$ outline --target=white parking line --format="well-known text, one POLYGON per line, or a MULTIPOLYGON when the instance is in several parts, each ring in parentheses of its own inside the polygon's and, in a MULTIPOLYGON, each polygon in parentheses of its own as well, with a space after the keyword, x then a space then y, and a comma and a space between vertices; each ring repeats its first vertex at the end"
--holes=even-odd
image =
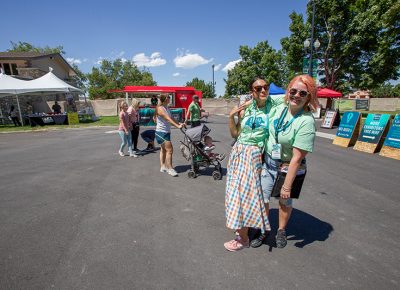
POLYGON ((118 130, 113 130, 109 131, 106 131, 105 134, 109 134, 118 133, 118 130))
POLYGON ((316 132, 316 136, 324 138, 333 140, 334 139, 336 135, 332 134, 325 133, 321 132, 316 132))

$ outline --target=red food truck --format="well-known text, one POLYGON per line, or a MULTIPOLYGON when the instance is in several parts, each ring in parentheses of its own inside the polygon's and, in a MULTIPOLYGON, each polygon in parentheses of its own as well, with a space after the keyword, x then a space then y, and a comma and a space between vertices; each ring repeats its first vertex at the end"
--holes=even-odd
MULTIPOLYGON (((183 122, 188 108, 193 99, 194 94, 195 95, 199 96, 199 103, 202 108, 202 92, 197 90, 193 87, 183 87, 161 86, 126 86, 121 90, 111 90, 108 92, 118 92, 125 93, 126 99, 133 98, 144 97, 149 98, 154 95, 163 94, 168 94, 171 98, 170 106, 172 114, 175 120, 179 122, 183 122)), ((146 108, 140 108, 139 114, 141 117, 141 122, 145 125, 152 125, 152 123, 149 119, 148 116, 155 112, 153 108, 153 110, 146 108), (149 123, 147 124, 147 120, 149 123)))

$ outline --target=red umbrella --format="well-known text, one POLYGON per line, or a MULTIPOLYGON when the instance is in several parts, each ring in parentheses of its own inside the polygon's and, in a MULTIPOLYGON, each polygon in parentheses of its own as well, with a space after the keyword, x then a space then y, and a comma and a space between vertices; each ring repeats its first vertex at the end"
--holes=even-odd
POLYGON ((318 88, 317 95, 318 98, 338 98, 342 97, 342 93, 326 88, 318 88))

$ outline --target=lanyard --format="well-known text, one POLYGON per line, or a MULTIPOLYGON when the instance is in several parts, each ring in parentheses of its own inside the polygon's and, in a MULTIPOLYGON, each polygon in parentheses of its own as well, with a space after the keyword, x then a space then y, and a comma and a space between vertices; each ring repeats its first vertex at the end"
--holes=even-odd
POLYGON ((278 142, 278 135, 280 132, 284 132, 292 123, 303 111, 303 109, 300 110, 296 115, 292 117, 290 121, 287 121, 284 125, 283 123, 288 111, 288 107, 285 107, 280 116, 277 123, 275 125, 274 123, 275 135, 275 140, 277 144, 278 142))
MULTIPOLYGON (((253 118, 252 131, 255 129, 256 120, 257 106, 256 102, 254 99, 252 105, 253 106, 252 111, 253 109, 253 118)), ((264 113, 266 114, 266 127, 265 125, 266 130, 268 130, 269 124, 269 120, 267 111, 267 107, 268 103, 266 101, 264 109, 264 113)))

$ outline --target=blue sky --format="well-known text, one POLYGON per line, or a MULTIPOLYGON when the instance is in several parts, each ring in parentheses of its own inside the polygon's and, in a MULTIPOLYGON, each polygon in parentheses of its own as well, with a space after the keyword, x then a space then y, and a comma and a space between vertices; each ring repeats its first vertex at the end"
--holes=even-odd
POLYGON ((97 62, 103 58, 108 59, 122 58, 148 68, 159 85, 172 86, 181 86, 196 76, 208 82, 212 81, 212 63, 215 67, 216 94, 223 95, 226 87, 223 79, 227 77, 226 70, 239 59, 239 45, 253 46, 259 42, 266 40, 276 49, 280 49, 280 39, 289 35, 289 14, 293 11, 304 13, 308 0, 226 1, 211 0, 195 1, 191 0, 147 1, 74 1, 46 1, 36 0, 34 1, 6 1, 2 3, 2 24, 0 30, 0 51, 5 51, 11 47, 10 41, 16 42, 21 41, 28 42, 38 46, 63 46, 66 53, 65 58, 78 64, 82 71, 89 72, 93 66, 98 66, 97 62))

